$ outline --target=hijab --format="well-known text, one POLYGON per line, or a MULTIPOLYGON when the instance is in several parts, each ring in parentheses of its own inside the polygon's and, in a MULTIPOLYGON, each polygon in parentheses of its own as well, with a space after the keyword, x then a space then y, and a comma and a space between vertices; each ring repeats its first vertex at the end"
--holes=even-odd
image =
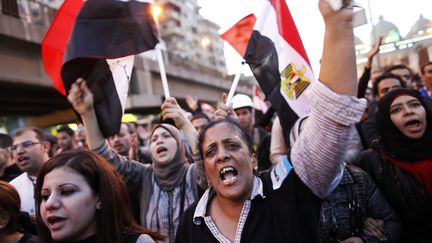
POLYGON ((421 96, 414 91, 403 88, 393 90, 381 98, 378 104, 377 125, 381 138, 380 144, 382 150, 393 158, 407 162, 414 162, 419 160, 430 159, 432 158, 432 112, 421 96), (419 100, 421 104, 426 110, 426 119, 427 125, 426 130, 422 138, 418 139, 411 139, 405 136, 393 123, 390 116, 390 106, 395 99, 403 95, 411 96, 419 100))
POLYGON ((380 152, 386 161, 414 176, 417 181, 421 183, 428 194, 432 196, 432 115, 432 111, 422 98, 414 91, 407 89, 396 89, 385 95, 379 102, 379 109, 377 115, 377 123, 379 131, 381 135, 381 145, 380 152), (427 126, 424 135, 418 139, 411 139, 405 136, 392 122, 390 116, 390 107, 393 101, 404 94, 415 98, 419 100, 421 104, 425 109, 427 126))
POLYGON ((153 159, 153 164, 152 164, 156 180, 160 188, 165 191, 170 191, 184 182, 185 175, 187 170, 188 161, 186 157, 186 151, 185 144, 182 138, 182 135, 179 130, 175 127, 171 125, 167 124, 160 124, 153 129, 152 135, 157 128, 162 128, 169 132, 176 141, 177 147, 176 153, 172 161, 164 164, 160 164, 153 159))

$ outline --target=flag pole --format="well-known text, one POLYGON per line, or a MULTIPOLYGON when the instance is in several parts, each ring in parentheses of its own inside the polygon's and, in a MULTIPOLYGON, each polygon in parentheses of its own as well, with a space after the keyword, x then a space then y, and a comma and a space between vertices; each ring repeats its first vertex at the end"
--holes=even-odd
POLYGON ((161 43, 158 43, 155 48, 156 50, 159 67, 162 83, 165 99, 171 97, 170 94, 167 78, 166 73, 165 66, 162 53, 162 48, 160 44, 161 43))
POLYGON ((160 6, 153 4, 152 10, 153 14, 153 17, 155 21, 159 43, 157 44, 155 48, 160 72, 163 89, 165 98, 167 98, 171 97, 170 94, 169 89, 166 72, 165 65, 162 52, 163 50, 162 41, 163 43, 160 33, 159 22, 159 18, 157 17, 161 14, 161 10, 160 6))
POLYGON ((237 73, 236 74, 230 89, 229 93, 227 97, 226 104, 227 107, 230 107, 232 102, 232 99, 233 97, 239 82, 243 67, 244 67, 245 61, 244 59, 241 63, 241 64, 237 73))

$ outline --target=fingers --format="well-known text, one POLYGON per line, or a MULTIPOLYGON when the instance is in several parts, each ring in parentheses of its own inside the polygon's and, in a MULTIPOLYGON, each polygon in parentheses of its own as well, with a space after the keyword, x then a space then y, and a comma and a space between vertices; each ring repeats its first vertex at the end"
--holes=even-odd
POLYGON ((82 93, 82 88, 84 84, 85 86, 85 81, 81 78, 79 78, 76 82, 72 84, 67 97, 70 103, 74 106, 78 105, 82 100, 83 98, 82 99, 83 94, 82 93))
POLYGON ((219 120, 224 119, 228 116, 228 114, 225 110, 221 109, 217 109, 215 112, 215 120, 219 120))
POLYGON ((386 239, 385 231, 384 226, 384 222, 381 220, 377 220, 370 218, 366 218, 363 226, 365 233, 369 234, 369 235, 373 236, 378 239, 382 240, 386 239))
POLYGON ((222 93, 220 100, 221 103, 225 104, 227 100, 227 94, 226 93, 222 93))

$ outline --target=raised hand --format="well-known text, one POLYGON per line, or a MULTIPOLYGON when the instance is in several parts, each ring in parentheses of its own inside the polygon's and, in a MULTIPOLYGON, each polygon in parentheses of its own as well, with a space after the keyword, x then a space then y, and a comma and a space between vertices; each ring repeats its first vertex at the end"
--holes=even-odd
MULTIPOLYGON (((352 25, 353 12, 352 8, 347 7, 343 7, 339 10, 335 11, 331 6, 328 1, 329 0, 320 0, 319 3, 319 8, 322 15, 326 24, 332 21, 336 23, 334 24, 339 24, 348 23, 352 25)), ((343 5, 346 6, 350 3, 346 3, 346 0, 343 5)))
POLYGON ((75 110, 82 116, 88 114, 86 113, 92 112, 94 108, 93 105, 93 95, 87 86, 85 80, 81 78, 79 78, 76 82, 72 84, 71 88, 68 95, 68 100, 72 105, 75 110))
POLYGON ((174 120, 176 127, 180 129, 184 128, 184 127, 188 121, 187 117, 182 109, 178 104, 177 100, 173 97, 168 97, 161 106, 162 114, 163 119, 170 119, 174 120))
POLYGON ((221 96, 219 103, 218 101, 217 109, 215 112, 215 120, 219 120, 224 119, 227 117, 229 117, 238 120, 237 116, 233 109, 232 110, 232 106, 228 107, 226 104, 226 101, 227 97, 226 93, 223 93, 221 96))
POLYGON ((193 111, 197 110, 198 108, 198 100, 189 95, 187 95, 186 97, 185 95, 185 100, 189 108, 193 111))
POLYGON ((374 56, 379 52, 379 47, 380 47, 382 43, 384 38, 381 35, 378 40, 374 43, 371 49, 367 54, 367 58, 368 60, 367 65, 370 69, 372 66, 372 64, 374 56))

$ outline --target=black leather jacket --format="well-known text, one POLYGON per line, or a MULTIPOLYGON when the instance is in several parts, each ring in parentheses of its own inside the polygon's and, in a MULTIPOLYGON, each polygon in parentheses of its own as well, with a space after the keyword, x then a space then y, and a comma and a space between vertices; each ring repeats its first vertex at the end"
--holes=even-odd
POLYGON ((401 234, 401 242, 414 242, 418 243, 427 242, 432 242, 432 199, 427 193, 421 184, 417 181, 415 177, 408 173, 394 166, 383 158, 378 151, 370 149, 363 152, 359 159, 359 166, 367 172, 374 179, 380 190, 386 198, 389 203, 400 217, 402 221, 403 226, 401 234))
POLYGON ((332 193, 324 200, 321 211, 320 218, 320 242, 327 243, 339 242, 354 236, 362 238, 365 243, 370 242, 380 242, 380 240, 363 232, 363 222, 368 217, 377 220, 383 220, 387 239, 387 242, 398 242, 401 225, 400 221, 394 210, 389 205, 379 190, 374 182, 366 172, 355 166, 347 165, 344 170, 344 174, 340 183, 332 193))

